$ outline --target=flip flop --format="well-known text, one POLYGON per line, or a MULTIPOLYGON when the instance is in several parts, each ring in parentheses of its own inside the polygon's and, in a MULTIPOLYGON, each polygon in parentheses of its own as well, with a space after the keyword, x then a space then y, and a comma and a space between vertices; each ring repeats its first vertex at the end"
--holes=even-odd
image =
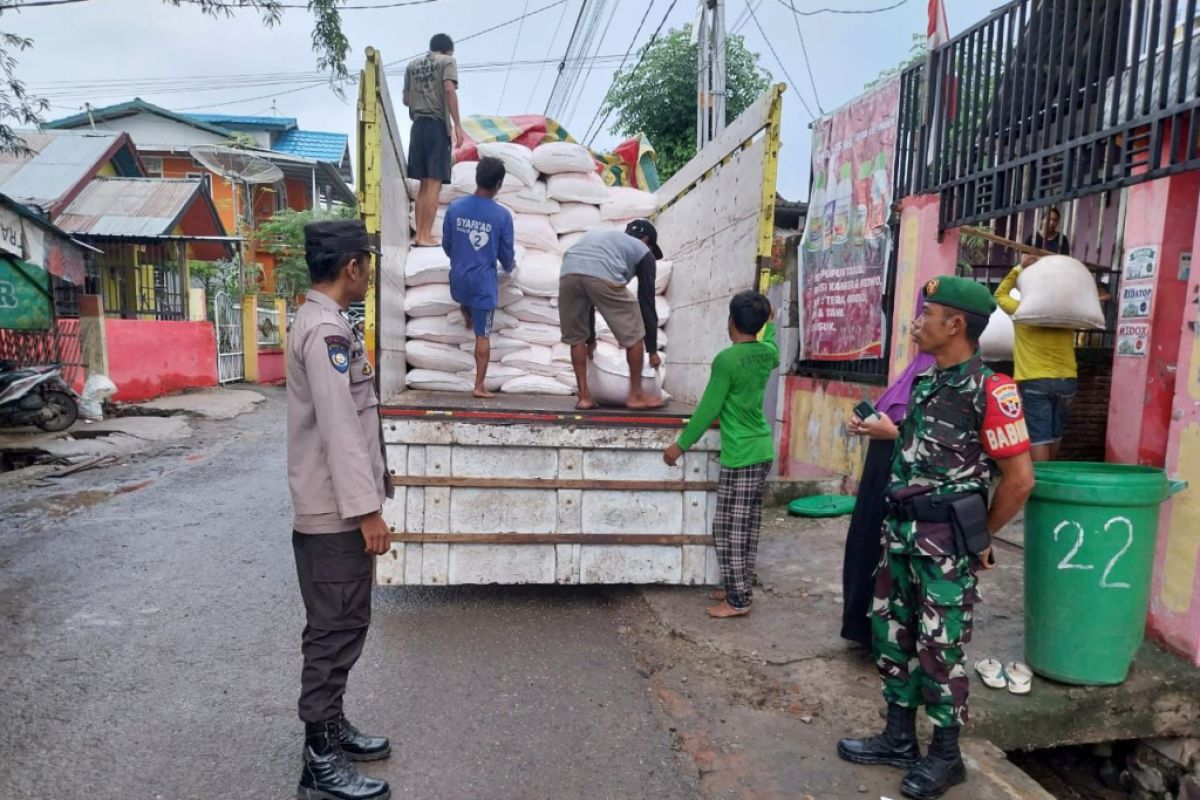
POLYGON ((1005 669, 1001 662, 994 658, 989 657, 976 661, 974 666, 982 681, 987 687, 995 689, 1003 689, 1010 685, 1005 669))
POLYGON ((1031 693, 1032 677, 1032 671, 1026 664, 1019 662, 1011 662, 1004 668, 1007 679, 1007 687, 1009 692, 1015 695, 1027 695, 1031 693))

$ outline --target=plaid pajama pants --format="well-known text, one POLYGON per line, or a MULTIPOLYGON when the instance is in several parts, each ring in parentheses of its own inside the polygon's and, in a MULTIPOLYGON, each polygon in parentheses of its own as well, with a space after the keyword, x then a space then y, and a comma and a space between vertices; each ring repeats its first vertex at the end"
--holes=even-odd
POLYGON ((763 506, 765 481, 773 461, 768 461, 744 467, 736 468, 721 467, 714 523, 714 537, 722 581, 729 605, 739 608, 750 606, 752 599, 752 581, 757 553, 763 506))

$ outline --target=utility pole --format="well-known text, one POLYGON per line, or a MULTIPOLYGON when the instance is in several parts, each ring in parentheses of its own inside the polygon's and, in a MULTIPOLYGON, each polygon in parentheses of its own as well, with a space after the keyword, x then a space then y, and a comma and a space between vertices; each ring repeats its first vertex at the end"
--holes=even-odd
POLYGON ((698 149, 702 149, 724 130, 726 122, 726 67, 725 0, 700 0, 693 35, 698 51, 697 126, 697 137, 698 149))

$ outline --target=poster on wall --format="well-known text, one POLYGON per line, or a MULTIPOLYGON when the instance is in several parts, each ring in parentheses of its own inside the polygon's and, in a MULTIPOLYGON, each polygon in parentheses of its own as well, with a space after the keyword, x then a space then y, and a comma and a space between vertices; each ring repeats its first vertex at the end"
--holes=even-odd
POLYGON ((1149 321, 1144 323, 1123 323, 1118 325, 1117 334, 1116 355, 1122 357, 1143 357, 1147 356, 1150 327, 1149 321))
POLYGON ((892 199, 893 161, 899 101, 899 77, 813 123, 812 184, 801 256, 802 264, 803 359, 840 361, 882 357, 884 322, 881 305, 891 241, 888 221, 892 199))
POLYGON ((1153 245, 1130 248, 1126 254, 1125 260, 1124 277, 1125 281, 1154 279, 1158 257, 1158 247, 1153 245))
POLYGON ((1121 289, 1121 293, 1119 309, 1119 319, 1124 320, 1150 319, 1155 286, 1154 281, 1139 281, 1137 282, 1124 284, 1121 289))

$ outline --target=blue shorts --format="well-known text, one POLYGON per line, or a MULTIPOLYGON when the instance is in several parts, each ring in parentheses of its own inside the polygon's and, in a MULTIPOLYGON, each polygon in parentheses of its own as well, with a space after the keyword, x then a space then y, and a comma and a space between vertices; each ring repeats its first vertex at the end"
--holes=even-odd
POLYGON ((1077 379, 1057 379, 1047 378, 1024 381, 1018 385, 1032 445, 1042 445, 1055 443, 1062 439, 1068 416, 1068 407, 1077 390, 1077 379))
POLYGON ((485 338, 489 337, 492 330, 494 313, 494 309, 489 309, 477 308, 465 306, 461 306, 463 314, 472 327, 476 338, 485 338))

